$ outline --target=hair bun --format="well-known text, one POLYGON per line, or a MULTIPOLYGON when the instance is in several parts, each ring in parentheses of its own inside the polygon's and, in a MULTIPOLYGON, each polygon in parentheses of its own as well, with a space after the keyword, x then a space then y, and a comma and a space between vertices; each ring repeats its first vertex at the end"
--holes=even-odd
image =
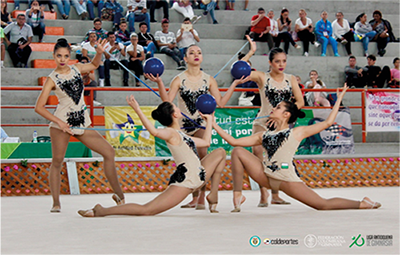
POLYGON ((160 114, 158 110, 159 109, 156 109, 152 111, 151 115, 154 120, 158 120, 160 116, 160 114))
POLYGON ((303 118, 307 115, 304 114, 306 113, 300 110, 298 110, 297 114, 296 114, 298 118, 303 118))
POLYGON ((64 44, 68 44, 67 40, 64 38, 60 38, 57 40, 57 44, 61 44, 60 45, 64 44))

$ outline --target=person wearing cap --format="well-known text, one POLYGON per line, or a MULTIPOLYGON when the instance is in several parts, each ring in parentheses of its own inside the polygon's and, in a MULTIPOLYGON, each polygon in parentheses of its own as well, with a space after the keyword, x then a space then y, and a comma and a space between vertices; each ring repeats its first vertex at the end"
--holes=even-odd
POLYGON ((128 67, 128 68, 134 72, 136 76, 135 79, 137 88, 140 85, 139 81, 136 77, 140 78, 141 75, 143 75, 143 69, 142 62, 145 58, 145 56, 144 49, 142 45, 138 44, 138 35, 134 32, 130 34, 130 38, 131 44, 127 46, 126 51, 126 58, 128 62, 129 60, 128 67))

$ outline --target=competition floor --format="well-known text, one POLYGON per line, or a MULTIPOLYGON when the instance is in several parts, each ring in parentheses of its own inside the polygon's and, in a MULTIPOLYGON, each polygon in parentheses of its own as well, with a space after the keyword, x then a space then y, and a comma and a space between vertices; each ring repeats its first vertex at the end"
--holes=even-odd
MULTIPOLYGON (((365 196, 382 203, 382 207, 377 210, 316 211, 282 194, 281 196, 291 202, 291 205, 271 205, 266 208, 258 208, 259 191, 244 191, 247 201, 243 204, 241 213, 229 213, 232 208, 232 192, 219 192, 219 214, 211 214, 207 211, 175 208, 159 215, 150 217, 116 216, 101 218, 83 218, 76 213, 77 210, 91 208, 96 202, 106 206, 113 205, 110 194, 94 195, 62 196, 62 213, 50 214, 51 196, 1 197, 1 254, 206 254, 365 254, 399 254, 399 187, 378 187, 376 188, 343 188, 315 189, 320 195, 327 198, 337 196, 360 200, 365 196), (392 246, 367 246, 367 235, 392 235, 392 246), (291 245, 263 244, 266 237, 272 241, 281 240, 291 240, 291 245), (262 243, 257 247, 251 246, 249 241, 252 236, 258 236, 262 243), (352 238, 361 234, 356 244, 350 246, 353 242, 352 238), (308 248, 304 242, 307 235, 314 235, 307 239, 308 248), (361 246, 363 238, 365 243, 361 246)), ((154 193, 131 193, 126 196, 128 202, 145 203, 158 194, 154 193)), ((190 201, 189 196, 184 202, 190 201)))

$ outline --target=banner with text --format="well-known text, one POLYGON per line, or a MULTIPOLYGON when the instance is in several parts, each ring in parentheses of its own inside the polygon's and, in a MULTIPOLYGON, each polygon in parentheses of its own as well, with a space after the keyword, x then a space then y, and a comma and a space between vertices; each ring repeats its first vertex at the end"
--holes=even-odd
POLYGON ((366 132, 398 132, 400 129, 400 110, 399 93, 389 92, 366 92, 366 132))

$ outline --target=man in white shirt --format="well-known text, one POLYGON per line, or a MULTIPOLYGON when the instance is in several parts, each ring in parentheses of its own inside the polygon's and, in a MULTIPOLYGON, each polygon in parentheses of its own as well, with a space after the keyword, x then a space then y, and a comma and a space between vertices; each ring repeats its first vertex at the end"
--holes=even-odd
MULTIPOLYGON (((127 46, 126 51, 126 58, 129 62, 129 69, 133 71, 139 79, 142 74, 143 76, 143 69, 142 62, 145 58, 145 56, 144 49, 142 45, 138 44, 138 35, 135 33, 131 33, 130 38, 131 44, 127 46)), ((139 86, 140 86, 139 80, 135 78, 137 88, 139 86)))
POLYGON ((146 0, 128 0, 127 3, 127 9, 126 17, 129 23, 129 30, 131 33, 136 31, 135 30, 134 23, 136 22, 140 22, 144 21, 147 25, 147 32, 150 32, 150 16, 148 12, 147 11, 146 0))
POLYGON ((121 56, 125 57, 126 55, 123 43, 116 43, 116 37, 113 31, 108 31, 107 38, 108 42, 105 46, 104 58, 105 78, 105 86, 111 86, 110 79, 110 69, 116 70, 123 69, 123 85, 128 87, 128 81, 129 75, 128 71, 124 68, 120 66, 120 64, 115 60, 117 60, 121 63, 126 67, 128 67, 128 63, 126 59, 122 59, 121 56))
POLYGON ((162 31, 158 31, 156 32, 154 37, 158 44, 161 53, 164 53, 172 58, 178 65, 177 70, 185 70, 185 65, 180 51, 178 47, 177 47, 175 34, 172 32, 168 31, 169 27, 169 22, 167 19, 163 19, 162 21, 161 28, 162 26, 162 31))
POLYGON ((197 43, 195 42, 200 42, 200 39, 197 31, 194 29, 190 19, 188 17, 184 19, 182 27, 177 32, 177 36, 176 40, 178 44, 180 50, 183 56, 185 56, 187 48, 191 45, 193 45, 197 43))
POLYGON ((14 67, 27 67, 27 63, 29 58, 32 51, 31 47, 28 45, 32 42, 33 34, 32 27, 25 23, 26 21, 26 16, 23 14, 18 14, 16 21, 10 24, 4 28, 4 33, 6 36, 10 32, 10 40, 8 40, 7 36, 4 38, 8 46, 8 51, 11 59, 13 63, 14 67))

